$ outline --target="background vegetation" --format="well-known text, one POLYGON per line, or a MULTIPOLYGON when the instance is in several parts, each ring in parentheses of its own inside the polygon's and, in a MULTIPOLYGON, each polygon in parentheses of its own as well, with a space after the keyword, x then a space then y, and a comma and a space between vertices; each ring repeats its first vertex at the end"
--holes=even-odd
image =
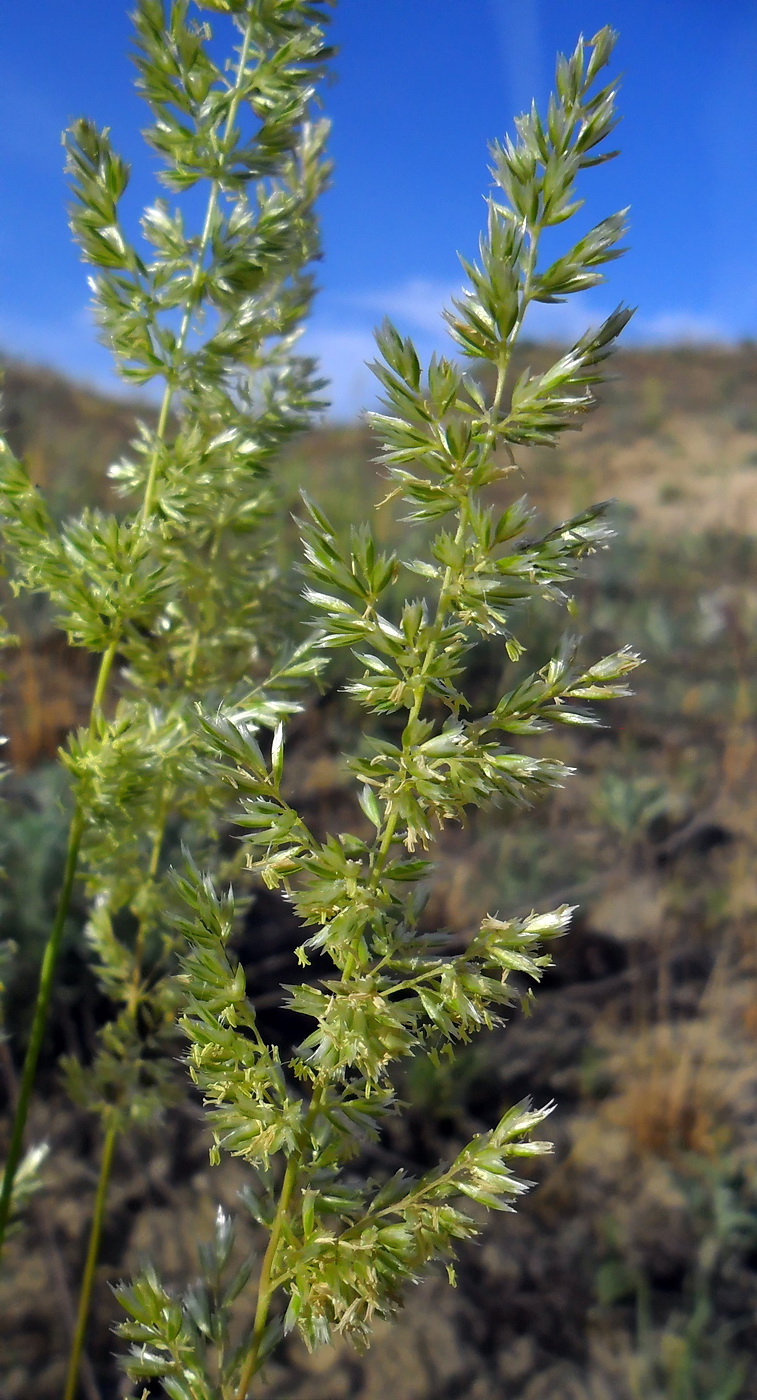
MULTIPOLYGON (((526 1092, 557 1101, 555 1158, 540 1166, 540 1189, 512 1216, 489 1220, 484 1244, 463 1249, 456 1292, 432 1277, 413 1297, 400 1322, 362 1358, 332 1348, 309 1357, 295 1341, 269 1379, 270 1394, 293 1400, 454 1397, 530 1400, 747 1400, 757 1361, 757 1013, 754 699, 757 669, 757 347, 620 353, 600 410, 557 450, 530 453, 528 492, 549 523, 601 498, 615 497, 616 544, 596 559, 579 596, 578 628, 592 657, 624 640, 648 659, 635 679, 636 697, 604 709, 605 730, 547 735, 544 750, 579 767, 580 776, 525 817, 506 813, 447 835, 427 919, 465 938, 491 906, 522 912, 568 900, 581 910, 530 1017, 476 1042, 442 1072, 411 1064, 400 1087, 412 1110, 377 1150, 396 1165, 424 1166, 496 1119, 526 1092)), ((5 784, 11 817, 0 839, 2 925, 19 948, 6 1003, 14 1047, 0 1046, 5 1094, 11 1100, 40 957, 60 881, 68 797, 53 755, 68 730, 86 718, 93 684, 85 656, 65 650, 38 602, 8 600, 9 619, 22 644, 7 654, 4 720, 15 776, 5 784)), ((90 1055, 106 1009, 79 952, 80 911, 72 910, 31 1137, 51 1139, 57 1168, 0 1284, 0 1308, 7 1330, 3 1400, 45 1400, 60 1390, 68 1285, 80 1268, 91 1189, 91 1124, 64 1099, 53 1066, 61 1049, 90 1055)), ((101 1276, 133 1275, 148 1247, 166 1280, 191 1273, 202 1194, 231 1204, 241 1179, 233 1162, 210 1174, 199 1107, 190 1103, 172 1112, 158 1144, 136 1137, 119 1168, 101 1276)), ((60 515, 105 501, 104 470, 133 436, 134 411, 44 372, 6 365, 3 426, 60 515)), ((368 431, 357 425, 317 430, 290 451, 285 463, 283 563, 295 541, 285 522, 303 484, 338 525, 348 523, 386 493, 368 431)), ((296 723, 290 797, 315 827, 343 807, 343 821, 358 823, 336 755, 357 715, 336 686, 296 723)), ((298 937, 291 913, 275 895, 263 891, 252 901, 240 953, 271 1035, 285 1044, 292 1031, 276 1002, 298 937)), ((116 1395, 110 1299, 104 1287, 83 1380, 88 1400, 116 1395)), ((469 685, 495 690, 499 663, 484 645, 474 655, 469 685)), ((547 656, 554 624, 546 611, 529 643, 547 656)), ((550 351, 533 346, 520 352, 537 369, 550 351)), ((379 512, 378 534, 397 528, 379 512)))

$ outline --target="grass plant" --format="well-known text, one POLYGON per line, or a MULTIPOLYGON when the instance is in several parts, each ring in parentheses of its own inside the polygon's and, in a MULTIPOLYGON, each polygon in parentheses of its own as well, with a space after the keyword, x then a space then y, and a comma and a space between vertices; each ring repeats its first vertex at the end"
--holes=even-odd
POLYGON ((376 336, 383 410, 369 416, 392 493, 418 526, 419 556, 404 559, 363 523, 342 539, 319 504, 304 497, 300 530, 309 632, 290 635, 271 530, 281 449, 319 411, 321 382, 295 346, 313 291, 309 265, 319 250, 313 207, 328 175, 324 124, 312 116, 324 60, 327 5, 299 0, 140 0, 135 15, 138 82, 153 116, 148 136, 177 205, 158 199, 141 220, 149 252, 131 242, 118 214, 129 175, 105 132, 82 120, 67 135, 73 228, 88 263, 102 332, 128 382, 164 381, 160 412, 110 474, 130 506, 125 515, 90 509, 60 527, 6 443, 0 467, 4 546, 14 588, 46 595, 68 640, 100 657, 89 721, 62 754, 74 797, 62 890, 46 951, 0 1199, 0 1243, 7 1223, 60 948, 76 880, 83 879, 90 909, 86 935, 94 968, 113 1009, 91 1064, 66 1063, 69 1091, 102 1119, 101 1167, 64 1392, 74 1400, 114 1153, 132 1124, 154 1120, 176 1091, 176 1025, 187 1038, 189 1071, 205 1102, 216 1162, 224 1152, 244 1159, 250 1174, 243 1202, 268 1235, 261 1260, 234 1258, 234 1221, 220 1210, 213 1241, 201 1250, 201 1278, 178 1296, 150 1270, 119 1290, 130 1377, 178 1400, 245 1400, 282 1333, 297 1327, 311 1348, 339 1333, 364 1346, 376 1320, 395 1314, 407 1284, 481 1228, 463 1202, 506 1211, 526 1188, 517 1168, 546 1147, 531 1136, 549 1111, 521 1104, 426 1175, 374 1179, 354 1167, 399 1107, 392 1075, 405 1056, 444 1057, 524 999, 549 962, 548 942, 566 932, 571 909, 484 918, 463 949, 421 920, 438 832, 503 803, 524 807, 569 776, 565 763, 521 748, 554 725, 595 726, 588 702, 622 697, 637 657, 627 648, 586 664, 567 630, 546 664, 524 668, 533 604, 567 608, 584 560, 612 535, 601 503, 551 528, 536 528, 526 497, 491 504, 511 484, 522 450, 555 445, 594 405, 594 389, 630 313, 621 307, 541 371, 512 368, 530 304, 558 300, 600 284, 625 232, 623 213, 605 219, 550 262, 542 237, 578 213, 580 172, 608 160, 617 86, 603 77, 615 40, 608 28, 560 59, 549 109, 517 117, 515 138, 492 145, 493 182, 478 262, 462 261, 467 286, 446 314, 455 356, 421 364, 414 345, 387 322, 376 336), (286 723, 339 651, 364 740, 345 756, 365 820, 361 832, 315 834, 287 798, 286 723), (304 1037, 288 1063, 263 1036, 229 943, 249 889, 243 865, 268 887, 283 890, 303 925, 302 966, 325 954, 331 975, 284 989, 285 1004, 304 1019, 304 1037), (499 648, 512 679, 484 709, 463 689, 467 660, 483 638, 499 648), (209 25, 195 9, 237 29, 236 58, 220 68, 209 25), (198 232, 188 233, 180 196, 205 181, 206 215, 198 232), (219 840, 229 820, 246 834, 232 859, 219 840), (238 1300, 253 1294, 240 1332, 238 1300))

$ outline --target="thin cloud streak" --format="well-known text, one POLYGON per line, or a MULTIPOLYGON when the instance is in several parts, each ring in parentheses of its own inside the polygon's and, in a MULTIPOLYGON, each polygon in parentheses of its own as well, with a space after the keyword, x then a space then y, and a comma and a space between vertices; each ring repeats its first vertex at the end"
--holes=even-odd
POLYGON ((542 60, 543 46, 541 40, 538 0, 489 0, 489 6, 500 51, 506 91, 507 110, 519 114, 529 109, 533 98, 542 88, 542 60))
POLYGON ((380 290, 361 292, 344 299, 348 306, 375 312, 378 322, 386 316, 408 324, 415 329, 433 333, 444 332, 443 309, 451 304, 452 297, 461 295, 461 287, 451 287, 446 283, 418 277, 409 279, 400 285, 380 290))

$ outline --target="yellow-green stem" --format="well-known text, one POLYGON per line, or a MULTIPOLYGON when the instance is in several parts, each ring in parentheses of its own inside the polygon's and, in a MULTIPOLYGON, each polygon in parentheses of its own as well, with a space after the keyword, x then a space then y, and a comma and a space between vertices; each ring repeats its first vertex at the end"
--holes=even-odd
POLYGON ((9 1217, 14 1181, 22 1151, 24 1132, 31 1094, 44 1035, 60 945, 70 903, 84 823, 82 810, 76 806, 69 831, 64 877, 54 923, 42 962, 38 992, 26 1056, 24 1062, 0 1197, 0 1251, 3 1245, 9 1217))
POLYGON ((163 443, 174 393, 174 385, 168 380, 164 390, 156 432, 157 445, 152 455, 147 481, 144 494, 140 519, 141 528, 144 529, 152 511, 158 469, 160 461, 160 447, 163 443))
POLYGON ((257 1303, 254 1321, 251 1346, 242 1371, 235 1400, 247 1400, 250 1385, 260 1365, 260 1352, 275 1287, 272 1281, 273 1268, 284 1222, 295 1186, 300 1165, 300 1153, 296 1151, 289 1157, 273 1223, 259 1278, 257 1303))
POLYGON ((382 837, 378 852, 377 861, 375 869, 375 875, 380 876, 383 872, 384 865, 389 854, 394 839, 399 818, 398 814, 395 810, 391 815, 382 837))
POLYGON ((112 668, 120 641, 120 631, 114 637, 102 657, 92 701, 89 724, 90 734, 94 735, 96 729, 102 718, 102 708, 112 668))
POLYGON ((107 1194, 114 1152, 118 1133, 115 1119, 112 1119, 106 1131, 88 1245, 87 1254, 79 1297, 76 1325, 69 1360, 63 1400, 74 1400, 77 1384, 89 1313, 94 1276, 101 1240, 107 1194))

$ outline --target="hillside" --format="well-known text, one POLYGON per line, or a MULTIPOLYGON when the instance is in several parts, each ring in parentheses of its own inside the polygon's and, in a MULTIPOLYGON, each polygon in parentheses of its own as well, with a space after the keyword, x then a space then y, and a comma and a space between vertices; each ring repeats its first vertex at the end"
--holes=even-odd
MULTIPOLYGON (((410 1110, 370 1167, 424 1166, 526 1094, 559 1103, 550 1128, 558 1149, 520 1213, 491 1220, 482 1246, 462 1250, 457 1292, 435 1277, 414 1293, 402 1322, 360 1359, 339 1349, 309 1357, 295 1343, 269 1381, 270 1400, 377 1400, 388 1392, 412 1400, 752 1400, 757 1359, 757 813, 757 345, 619 353, 599 411, 555 451, 523 454, 503 496, 527 491, 549 522, 611 497, 618 537, 579 591, 577 624, 588 655, 628 642, 645 656, 633 699, 613 704, 599 733, 545 735, 542 748, 578 769, 567 787, 527 814, 503 811, 446 836, 426 918, 465 936, 486 910, 512 913, 569 899, 579 910, 531 1015, 465 1049, 447 1071, 412 1062, 399 1088, 410 1110)), ((57 882, 65 795, 48 761, 68 729, 88 713, 91 683, 89 661, 66 650, 41 609, 26 601, 13 614, 22 645, 6 656, 4 722, 17 775, 8 786, 11 818, 2 839, 0 913, 23 953, 11 1020, 19 1036, 57 882)), ((205 1141, 190 1106, 170 1119, 160 1144, 136 1141, 119 1165, 90 1362, 104 1400, 116 1400, 107 1280, 128 1274, 148 1248, 171 1278, 186 1275, 217 1198, 233 1204, 241 1170, 208 1171, 205 1141)), ((49 1132, 60 1148, 45 1224, 37 1214, 0 1290, 13 1355, 3 1400, 52 1400, 59 1383, 68 1268, 79 1256, 89 1193, 91 1133, 86 1117, 66 1104, 48 1070, 48 1098, 37 1103, 35 1133, 49 1132), (47 1286, 52 1248, 57 1282, 47 1286)), ((14 450, 26 455, 58 514, 95 502, 112 508, 103 470, 128 447, 135 411, 45 372, 7 364, 3 416, 14 450)), ((366 428, 319 428, 296 445, 281 465, 282 567, 292 568, 298 544, 290 516, 303 485, 343 529, 386 494, 366 428)), ((336 683, 297 731, 292 797, 315 825, 359 820, 339 757, 344 730, 356 722, 336 683)), ((284 972, 257 984, 278 1035, 277 995, 297 933, 287 909, 265 894, 252 905, 238 955, 259 978, 272 957, 284 972)), ((53 1027, 57 1044, 86 1055, 101 1007, 83 966, 78 927, 72 927, 53 1027)), ((475 652, 469 679, 483 694, 501 678, 503 659, 493 645, 475 652)), ((548 654, 558 623, 545 606, 526 641, 534 658, 548 654)), ((384 504, 374 518, 381 540, 401 541, 400 529, 384 504)), ((550 352, 536 345, 521 355, 537 368, 550 352)))
MULTIPOLYGON (((614 380, 599 391, 604 407, 584 423, 579 437, 567 436, 565 453, 543 455, 553 463, 546 476, 569 474, 588 468, 593 484, 594 472, 604 472, 603 481, 617 489, 624 481, 631 496, 639 495, 639 478, 647 479, 663 489, 684 475, 707 478, 727 476, 730 490, 747 498, 745 480, 730 484, 732 476, 757 465, 757 343, 734 348, 690 348, 620 351, 613 360, 614 380)), ((84 503, 113 504, 104 470, 126 450, 136 416, 154 417, 150 404, 112 399, 50 371, 16 363, 0 355, 3 406, 0 417, 12 449, 32 463, 35 476, 56 511, 74 510, 84 503)), ((350 427, 315 431, 296 455, 312 463, 328 490, 329 461, 370 449, 358 429, 350 427)), ((537 370, 554 358, 553 348, 521 345, 515 362, 516 373, 528 362, 537 370)), ((701 524, 698 517, 688 522, 691 529, 701 524)), ((638 504, 648 499, 642 492, 638 504)))

